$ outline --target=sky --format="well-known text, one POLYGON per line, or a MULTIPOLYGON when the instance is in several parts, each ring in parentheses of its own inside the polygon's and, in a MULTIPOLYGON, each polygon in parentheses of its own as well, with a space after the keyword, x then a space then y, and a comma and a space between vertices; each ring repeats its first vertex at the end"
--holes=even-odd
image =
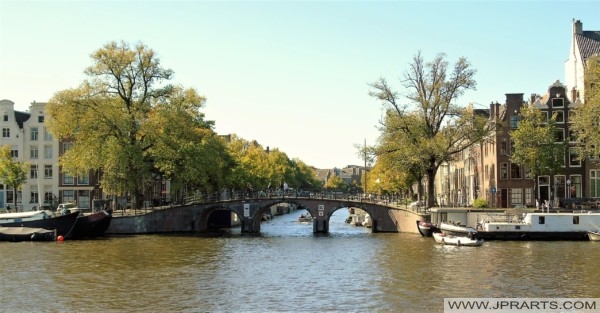
POLYGON ((157 53, 162 66, 176 72, 171 83, 195 89, 208 100, 202 111, 207 119, 215 122, 215 131, 219 134, 233 134, 287 154, 317 168, 340 168, 349 165, 365 165, 356 146, 375 145, 380 134, 378 126, 382 116, 381 102, 369 96, 370 84, 383 77, 402 95, 407 94, 400 81, 414 56, 420 52, 427 62, 443 52, 451 66, 461 57, 465 57, 476 71, 477 89, 467 92, 454 102, 465 106, 471 103, 477 108, 488 108, 491 102, 505 103, 505 93, 544 94, 556 80, 564 82, 564 62, 568 59, 573 19, 581 20, 584 30, 600 30, 600 1, 317 1, 138 1, 116 0, 92 1, 52 1, 0 0, 0 98, 14 101, 16 110, 27 111, 32 102, 48 102, 57 91, 78 87, 86 77, 82 71, 92 64, 90 54, 112 41, 124 41, 132 45, 142 42, 157 53))

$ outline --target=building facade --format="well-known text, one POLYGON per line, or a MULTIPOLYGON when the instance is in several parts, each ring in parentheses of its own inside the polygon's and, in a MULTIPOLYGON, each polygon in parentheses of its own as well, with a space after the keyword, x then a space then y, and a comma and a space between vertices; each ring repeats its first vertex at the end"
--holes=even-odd
POLYGON ((50 134, 45 126, 45 103, 32 102, 28 112, 15 111, 13 102, 9 100, 0 100, 0 106, 2 137, 0 145, 10 145, 13 158, 16 161, 29 164, 28 178, 26 183, 19 189, 15 195, 11 187, 4 184, 0 184, 0 207, 5 208, 9 203, 12 207, 16 196, 17 208, 22 211, 29 211, 40 205, 55 207, 60 203, 69 202, 75 202, 81 208, 91 208, 91 199, 102 197, 102 193, 98 186, 98 176, 93 174, 72 176, 62 172, 59 166, 59 156, 71 146, 71 142, 59 142, 50 134))

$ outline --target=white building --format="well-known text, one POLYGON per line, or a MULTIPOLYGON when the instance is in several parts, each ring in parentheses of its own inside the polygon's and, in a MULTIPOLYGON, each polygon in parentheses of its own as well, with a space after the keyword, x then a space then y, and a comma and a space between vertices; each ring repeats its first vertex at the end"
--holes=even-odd
POLYGON ((579 20, 573 20, 573 27, 571 45, 568 59, 565 63, 565 82, 570 100, 575 104, 578 100, 585 103, 584 86, 584 77, 586 62, 588 58, 594 55, 600 55, 600 31, 584 31, 582 22, 579 20))
MULTIPOLYGON (((27 211, 41 203, 50 204, 54 201, 58 201, 59 189, 59 169, 58 165, 59 149, 59 142, 52 137, 44 126, 45 112, 44 108, 46 103, 32 103, 29 112, 14 111, 14 102, 8 100, 0 100, 0 113, 2 117, 0 124, 2 131, 2 138, 0 145, 10 145, 13 156, 17 161, 30 164, 27 181, 17 193, 17 205, 20 210, 27 211)), ((14 203, 14 191, 3 184, 0 190, 0 207, 4 207, 8 204, 14 203)))

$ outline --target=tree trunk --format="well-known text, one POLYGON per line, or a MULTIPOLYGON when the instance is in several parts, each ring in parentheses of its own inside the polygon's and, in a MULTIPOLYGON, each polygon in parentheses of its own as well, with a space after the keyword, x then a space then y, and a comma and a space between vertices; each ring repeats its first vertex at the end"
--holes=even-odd
POLYGON ((426 173, 427 177, 427 207, 430 208, 434 206, 435 196, 435 178, 437 170, 436 166, 432 166, 427 169, 426 173))

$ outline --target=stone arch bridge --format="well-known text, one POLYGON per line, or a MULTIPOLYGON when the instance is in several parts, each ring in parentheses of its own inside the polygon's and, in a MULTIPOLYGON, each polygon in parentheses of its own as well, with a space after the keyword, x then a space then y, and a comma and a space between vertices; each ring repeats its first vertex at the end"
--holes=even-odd
POLYGON ((274 198, 240 199, 211 202, 169 207, 151 210, 142 214, 126 215, 120 215, 116 212, 107 233, 112 234, 131 234, 181 232, 199 232, 208 230, 209 215, 219 210, 227 210, 236 213, 240 220, 242 233, 259 233, 263 214, 267 212, 272 206, 283 203, 294 204, 300 209, 306 209, 313 217, 313 233, 329 233, 329 219, 336 210, 343 208, 358 208, 363 210, 372 217, 372 232, 413 232, 417 234, 416 221, 427 219, 428 215, 406 208, 378 203, 345 199, 310 198, 296 197, 278 197, 274 198))

